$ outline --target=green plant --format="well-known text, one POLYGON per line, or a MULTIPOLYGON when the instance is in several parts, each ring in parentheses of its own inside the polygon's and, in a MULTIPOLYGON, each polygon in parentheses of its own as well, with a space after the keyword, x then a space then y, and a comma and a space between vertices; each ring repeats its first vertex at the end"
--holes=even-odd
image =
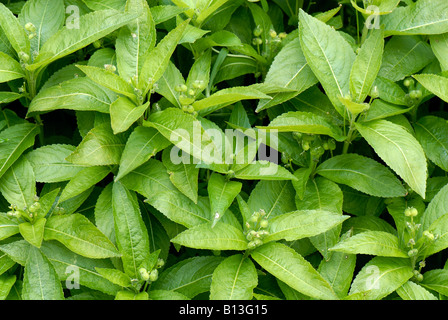
POLYGON ((448 3, 444 0, 323 1, 293 0, 256 1, 234 0, 193 1, 170 0, 33 0, 0 2, 0 299, 128 299, 143 300, 194 299, 324 299, 445 299, 448 274, 446 259, 448 223, 448 129, 446 103, 448 99, 448 3))

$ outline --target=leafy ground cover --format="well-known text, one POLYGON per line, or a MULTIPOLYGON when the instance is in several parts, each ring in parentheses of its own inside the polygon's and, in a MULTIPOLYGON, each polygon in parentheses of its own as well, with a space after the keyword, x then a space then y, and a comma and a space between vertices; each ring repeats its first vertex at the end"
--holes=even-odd
POLYGON ((445 300, 448 295, 448 120, 448 2, 444 0, 366 0, 362 1, 256 0, 41 0, 19 1, 1 0, 0 11, 0 298, 11 300, 110 300, 209 300, 311 300, 361 299, 445 300))

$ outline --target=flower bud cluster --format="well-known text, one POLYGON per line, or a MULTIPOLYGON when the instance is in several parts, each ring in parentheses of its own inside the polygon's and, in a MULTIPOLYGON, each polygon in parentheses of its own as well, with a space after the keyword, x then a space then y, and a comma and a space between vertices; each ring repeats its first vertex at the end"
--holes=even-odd
POLYGON ((39 201, 39 197, 35 196, 34 201, 30 206, 31 207, 25 207, 21 209, 16 206, 18 205, 12 204, 9 207, 10 211, 7 212, 7 215, 11 217, 16 217, 14 218, 20 219, 20 218, 28 222, 34 222, 37 217, 39 214, 41 209, 41 205, 39 201))
POLYGON ((246 238, 249 242, 248 245, 248 249, 253 249, 263 244, 263 239, 270 233, 266 229, 269 224, 268 219, 264 216, 266 216, 266 212, 261 208, 258 212, 254 212, 251 216, 246 223, 246 230, 245 232, 246 238))
POLYGON ((160 258, 159 257, 155 266, 152 270, 148 271, 146 268, 142 267, 139 269, 139 273, 142 280, 148 282, 153 282, 157 280, 159 274, 158 269, 162 268, 165 264, 165 261, 162 259, 160 258))

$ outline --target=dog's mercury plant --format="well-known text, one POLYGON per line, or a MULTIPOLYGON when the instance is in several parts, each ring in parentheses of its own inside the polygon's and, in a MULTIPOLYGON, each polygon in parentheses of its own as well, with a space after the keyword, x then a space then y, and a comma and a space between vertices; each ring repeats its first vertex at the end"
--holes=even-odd
POLYGON ((448 296, 448 175, 448 0, 370 0, 366 1, 246 0, 183 1, 179 0, 38 0, 20 1, 12 0, 0 4, 0 299, 51 300, 71 299, 167 300, 176 299, 218 300, 285 299, 355 300, 362 299, 445 300, 448 296))

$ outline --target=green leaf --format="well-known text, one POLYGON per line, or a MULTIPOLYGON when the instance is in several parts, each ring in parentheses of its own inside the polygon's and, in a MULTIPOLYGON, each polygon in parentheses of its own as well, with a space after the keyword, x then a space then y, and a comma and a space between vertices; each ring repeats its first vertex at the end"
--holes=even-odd
POLYGON ((178 164, 173 163, 170 158, 171 153, 171 149, 168 148, 163 150, 162 156, 162 160, 164 165, 168 171, 169 176, 171 181, 176 188, 189 198, 196 204, 198 200, 198 179, 199 169, 195 165, 190 162, 189 164, 182 162, 178 164))
POLYGON ((2 30, 9 41, 11 45, 17 53, 23 52, 29 55, 30 51, 30 42, 26 33, 25 29, 20 25, 19 21, 7 7, 2 3, 0 3, 0 25, 3 30, 2 30))
POLYGON ((127 12, 123 13, 115 10, 101 10, 85 14, 79 17, 79 28, 74 28, 70 25, 62 28, 47 40, 42 47, 40 52, 32 64, 28 66, 28 70, 33 71, 49 64, 54 61, 70 54, 88 45, 130 22, 139 16, 138 12, 131 14, 127 12))
POLYGON ((353 281, 349 294, 351 295, 362 294, 363 299, 370 300, 380 300, 400 287, 410 279, 413 275, 413 270, 408 259, 392 257, 374 257, 360 270, 353 281))
POLYGON ((66 181, 72 179, 82 168, 81 166, 72 164, 65 160, 75 149, 75 147, 71 145, 59 144, 51 144, 53 145, 48 145, 35 149, 25 155, 30 164, 32 165, 37 182, 55 183, 56 182, 66 181))
POLYGON ((328 25, 309 15, 302 10, 299 11, 299 35, 303 52, 308 62, 311 69, 322 85, 329 98, 340 115, 344 115, 344 107, 338 99, 338 97, 345 97, 349 92, 350 74, 352 66, 356 58, 356 56, 348 42, 335 30, 328 25))
POLYGON ((210 289, 210 300, 251 300, 253 296, 253 289, 258 285, 258 276, 254 264, 247 258, 240 254, 236 254, 227 258, 222 262, 218 266, 213 272, 212 281, 210 289))
POLYGON ((276 164, 272 162, 265 160, 258 160, 249 164, 243 168, 235 172, 235 178, 243 180, 296 180, 297 178, 289 171, 283 167, 276 164))
POLYGON ((0 83, 3 82, 7 82, 16 79, 25 77, 25 75, 20 64, 14 59, 8 55, 2 52, 0 52, 0 83))
POLYGON ((99 231, 97 227, 84 216, 80 214, 72 214, 70 215, 53 216, 47 220, 45 227, 44 240, 56 240, 64 244, 67 248, 80 255, 90 258, 97 259, 120 256, 120 254, 115 247, 105 235, 99 231))
POLYGON ((264 239, 264 241, 274 241, 284 239, 287 241, 292 241, 317 235, 329 230, 345 221, 348 217, 335 212, 319 210, 299 210, 284 214, 283 214, 269 220, 269 224, 267 230, 269 233, 264 239))
POLYGON ((443 216, 448 213, 448 185, 445 185, 434 197, 429 204, 420 219, 420 223, 422 224, 422 230, 427 230, 435 221, 443 216))
POLYGON ((293 185, 298 197, 302 200, 306 189, 306 186, 309 180, 310 176, 312 172, 312 168, 299 168, 294 172, 294 176, 298 179, 292 182, 293 185))
POLYGON ((78 172, 77 174, 72 177, 63 190, 59 198, 59 202, 63 202, 76 196, 87 190, 101 181, 110 173, 110 168, 98 166, 92 167, 87 167, 78 172))
POLYGON ((164 136, 155 129, 141 126, 137 126, 129 137, 127 141, 120 160, 120 165, 118 173, 115 179, 118 180, 139 166, 146 162, 158 152, 171 144, 164 136))
POLYGON ((85 76, 62 82, 58 85, 42 89, 32 101, 28 110, 28 116, 35 112, 47 112, 62 109, 66 109, 80 111, 96 111, 104 113, 109 113, 111 104, 118 98, 118 95, 112 91, 94 82, 85 76))
MULTIPOLYGON (((396 83, 391 80, 378 76, 374 82, 374 86, 376 86, 378 90, 379 96, 380 99, 391 104, 403 106, 407 106, 408 102, 407 100, 406 93, 401 87, 398 83, 396 83)), ((379 99, 375 99, 370 110, 374 110, 374 105, 376 101, 379 101, 379 99)))
POLYGON ((147 94, 149 90, 153 88, 153 86, 163 75, 172 55, 176 48, 178 43, 181 39, 184 32, 189 23, 189 19, 180 24, 174 29, 169 32, 157 45, 156 47, 147 54, 142 66, 138 83, 138 87, 142 92, 143 96, 147 94))
POLYGON ((182 294, 178 292, 167 290, 152 290, 147 294, 149 294, 149 298, 152 300, 164 300, 162 301, 171 300, 190 300, 189 298, 182 294))
POLYGON ((0 191, 5 199, 11 204, 16 205, 18 209, 23 210, 25 207, 28 208, 34 203, 34 197, 36 194, 36 183, 32 167, 26 159, 27 158, 21 158, 10 167, 2 177, 0 181, 0 191))
POLYGON ((365 254, 389 257, 398 257, 405 258, 409 256, 399 247, 399 240, 396 236, 387 232, 379 231, 365 231, 367 232, 362 232, 337 243, 334 247, 330 248, 331 251, 335 251, 353 254, 365 254))
POLYGON ((171 220, 187 227, 191 227, 197 225, 210 221, 210 210, 208 198, 199 197, 197 205, 190 199, 178 190, 172 183, 165 167, 159 160, 151 159, 146 163, 125 176, 121 180, 126 187, 141 194, 147 198, 146 201, 162 213, 171 220))
POLYGON ((373 148, 382 160, 393 170, 415 191, 424 198, 425 196, 427 173, 427 167, 425 154, 421 146, 415 138, 403 127, 386 120, 375 120, 367 123, 356 123, 356 127, 360 133, 373 148))
POLYGON ((0 177, 4 174, 9 167, 16 161, 25 150, 34 145, 34 141, 35 137, 39 132, 39 127, 33 124, 29 123, 24 123, 12 126, 0 132, 0 141, 4 141, 0 145, 0 177))
POLYGON ((448 95, 446 91, 446 88, 448 84, 448 78, 437 75, 429 74, 418 74, 420 75, 415 75, 413 76, 421 85, 434 94, 446 102, 448 102, 448 95))
POLYGON ((406 191, 401 183, 389 169, 372 159, 355 154, 346 154, 333 157, 325 161, 317 168, 316 173, 329 179, 335 182, 347 185, 355 189, 373 196, 382 197, 398 197, 406 195, 406 191))
POLYGON ((144 105, 136 106, 133 102, 128 99, 124 97, 120 97, 111 104, 110 107, 111 124, 114 134, 117 134, 125 131, 135 122, 142 117, 145 112, 149 106, 149 102, 145 103, 144 105))
POLYGON ((135 76, 137 76, 137 81, 146 56, 149 50, 154 46, 156 34, 155 25, 150 9, 146 1, 138 0, 133 1, 128 1, 126 4, 126 10, 130 12, 139 12, 142 14, 133 22, 129 23, 121 28, 118 34, 116 41, 117 65, 119 74, 125 81, 129 81, 135 76))
POLYGON ((75 150, 75 151, 68 156, 66 160, 74 164, 86 166, 95 166, 119 164, 122 152, 124 148, 125 144, 123 137, 119 135, 114 135, 112 131, 108 125, 101 125, 103 126, 95 127, 91 130, 90 130, 75 150))
POLYGON ((404 300, 438 300, 437 297, 427 290, 422 286, 416 283, 411 281, 408 281, 396 290, 397 294, 404 300))
POLYGON ((138 293, 131 291, 123 291, 125 290, 117 292, 115 299, 116 300, 148 300, 149 298, 148 294, 146 291, 138 293))
POLYGON ((228 180, 222 175, 217 173, 213 173, 210 178, 208 182, 207 188, 211 206, 211 211, 214 218, 212 226, 213 228, 217 222, 218 222, 232 203, 237 195, 240 193, 242 187, 242 183, 237 181, 232 181, 228 180))
POLYGON ((19 223, 19 227, 20 233, 27 242, 38 248, 40 248, 43 240, 44 232, 44 228, 46 223, 46 219, 45 218, 41 218, 36 221, 32 224, 28 222, 24 222, 20 224, 19 223))
POLYGON ((437 292, 443 295, 448 295, 448 270, 444 269, 435 269, 427 271, 423 275, 423 280, 420 284, 424 287, 437 292))
POLYGON ((112 202, 115 230, 115 235, 118 248, 122 256, 123 268, 125 273, 132 278, 137 278, 139 274, 139 269, 143 267, 150 270, 149 261, 149 255, 150 253, 148 232, 143 221, 137 200, 137 196, 134 192, 130 191, 120 182, 115 182, 112 191, 112 202))
POLYGON ((3 240, 8 238, 18 233, 19 233, 18 223, 15 219, 11 219, 5 215, 4 214, 0 214, 0 240, 3 240))
POLYGON ((76 65, 76 67, 82 71, 89 78, 96 83, 105 87, 117 93, 125 96, 131 99, 135 99, 134 89, 131 84, 115 73, 106 69, 93 66, 76 65))
POLYGON ((390 14, 383 17, 380 23, 385 25, 385 36, 394 35, 419 34, 439 34, 448 32, 448 3, 443 0, 420 0, 405 7, 399 7, 390 14))
POLYGON ((64 300, 63 288, 54 268, 48 259, 38 248, 30 247, 28 258, 26 262, 23 281, 22 298, 25 300, 64 300))
POLYGON ((0 104, 7 104, 16 100, 22 97, 23 95, 18 93, 12 92, 0 92, 0 104))
POLYGON ((258 112, 281 103, 294 97, 317 83, 318 81, 311 70, 301 48, 299 39, 296 38, 284 46, 275 57, 265 78, 264 83, 275 85, 295 90, 293 92, 285 93, 276 93, 272 95, 272 99, 268 100, 261 100, 258 105, 256 111, 258 112))
POLYGON ((0 276, 0 300, 6 300, 10 291, 16 282, 17 276, 15 275, 4 275, 0 276))
POLYGON ((243 233, 238 229, 228 224, 221 222, 219 222, 212 228, 210 224, 206 223, 190 228, 176 236, 171 242, 188 247, 199 249, 222 250, 243 250, 247 249, 247 241, 243 233))
POLYGON ((277 130, 280 132, 299 132, 311 134, 321 134, 330 136, 339 141, 344 141, 346 137, 343 134, 341 129, 337 126, 330 122, 326 118, 311 112, 295 111, 291 111, 282 114, 271 121, 267 127, 258 126, 259 129, 273 130, 277 130))
POLYGON ((433 162, 444 170, 448 172, 448 138, 445 133, 448 132, 448 124, 446 120, 435 116, 425 116, 418 120, 414 125, 416 138, 420 142, 427 157, 433 162))
POLYGON ((372 29, 371 33, 361 47, 352 67, 350 77, 350 93, 355 102, 362 103, 370 93, 371 89, 381 67, 384 45, 384 41, 382 29, 372 29))
POLYGON ((212 256, 196 256, 198 257, 187 258, 175 264, 162 272, 157 281, 152 284, 151 291, 156 290, 168 290, 180 293, 190 298, 193 298, 201 293, 209 291, 212 280, 212 276, 215 269, 224 259, 222 257, 212 256))
POLYGON ((131 279, 128 275, 117 269, 101 268, 96 267, 95 270, 102 276, 109 281, 113 283, 122 287, 130 287, 131 285, 131 279))
POLYGON ((252 258, 266 270, 280 280, 284 282, 294 289, 304 294, 316 299, 329 300, 339 299, 328 282, 313 268, 311 264, 307 261, 299 254, 292 249, 283 244, 272 242, 259 247, 250 253, 252 258))
POLYGON ((192 105, 196 111, 197 111, 202 115, 206 114, 242 100, 259 99, 271 99, 271 97, 265 94, 258 90, 254 89, 250 87, 233 87, 220 90, 214 93, 210 96, 200 100, 195 101, 192 105))
POLYGON ((386 45, 384 51, 384 56, 382 65, 378 75, 395 82, 403 79, 421 70, 435 58, 429 45, 418 37, 414 36, 395 36, 390 39, 386 45))
POLYGON ((430 36, 430 41, 431 47, 433 52, 437 58, 440 64, 442 71, 448 71, 448 32, 443 34, 430 36))
POLYGON ((65 21, 65 12, 64 1, 60 0, 52 1, 54 0, 33 0, 31 1, 27 1, 23 7, 19 16, 19 20, 24 27, 29 22, 33 23, 36 28, 36 36, 30 40, 31 53, 35 52, 38 54, 41 47, 48 39, 62 27, 65 21))
POLYGON ((157 86, 155 86, 154 91, 166 98, 170 103, 177 107, 181 108, 182 106, 179 100, 180 94, 176 90, 176 86, 185 84, 185 81, 181 72, 177 68, 174 63, 170 61, 164 73, 161 78, 157 82, 157 86))

